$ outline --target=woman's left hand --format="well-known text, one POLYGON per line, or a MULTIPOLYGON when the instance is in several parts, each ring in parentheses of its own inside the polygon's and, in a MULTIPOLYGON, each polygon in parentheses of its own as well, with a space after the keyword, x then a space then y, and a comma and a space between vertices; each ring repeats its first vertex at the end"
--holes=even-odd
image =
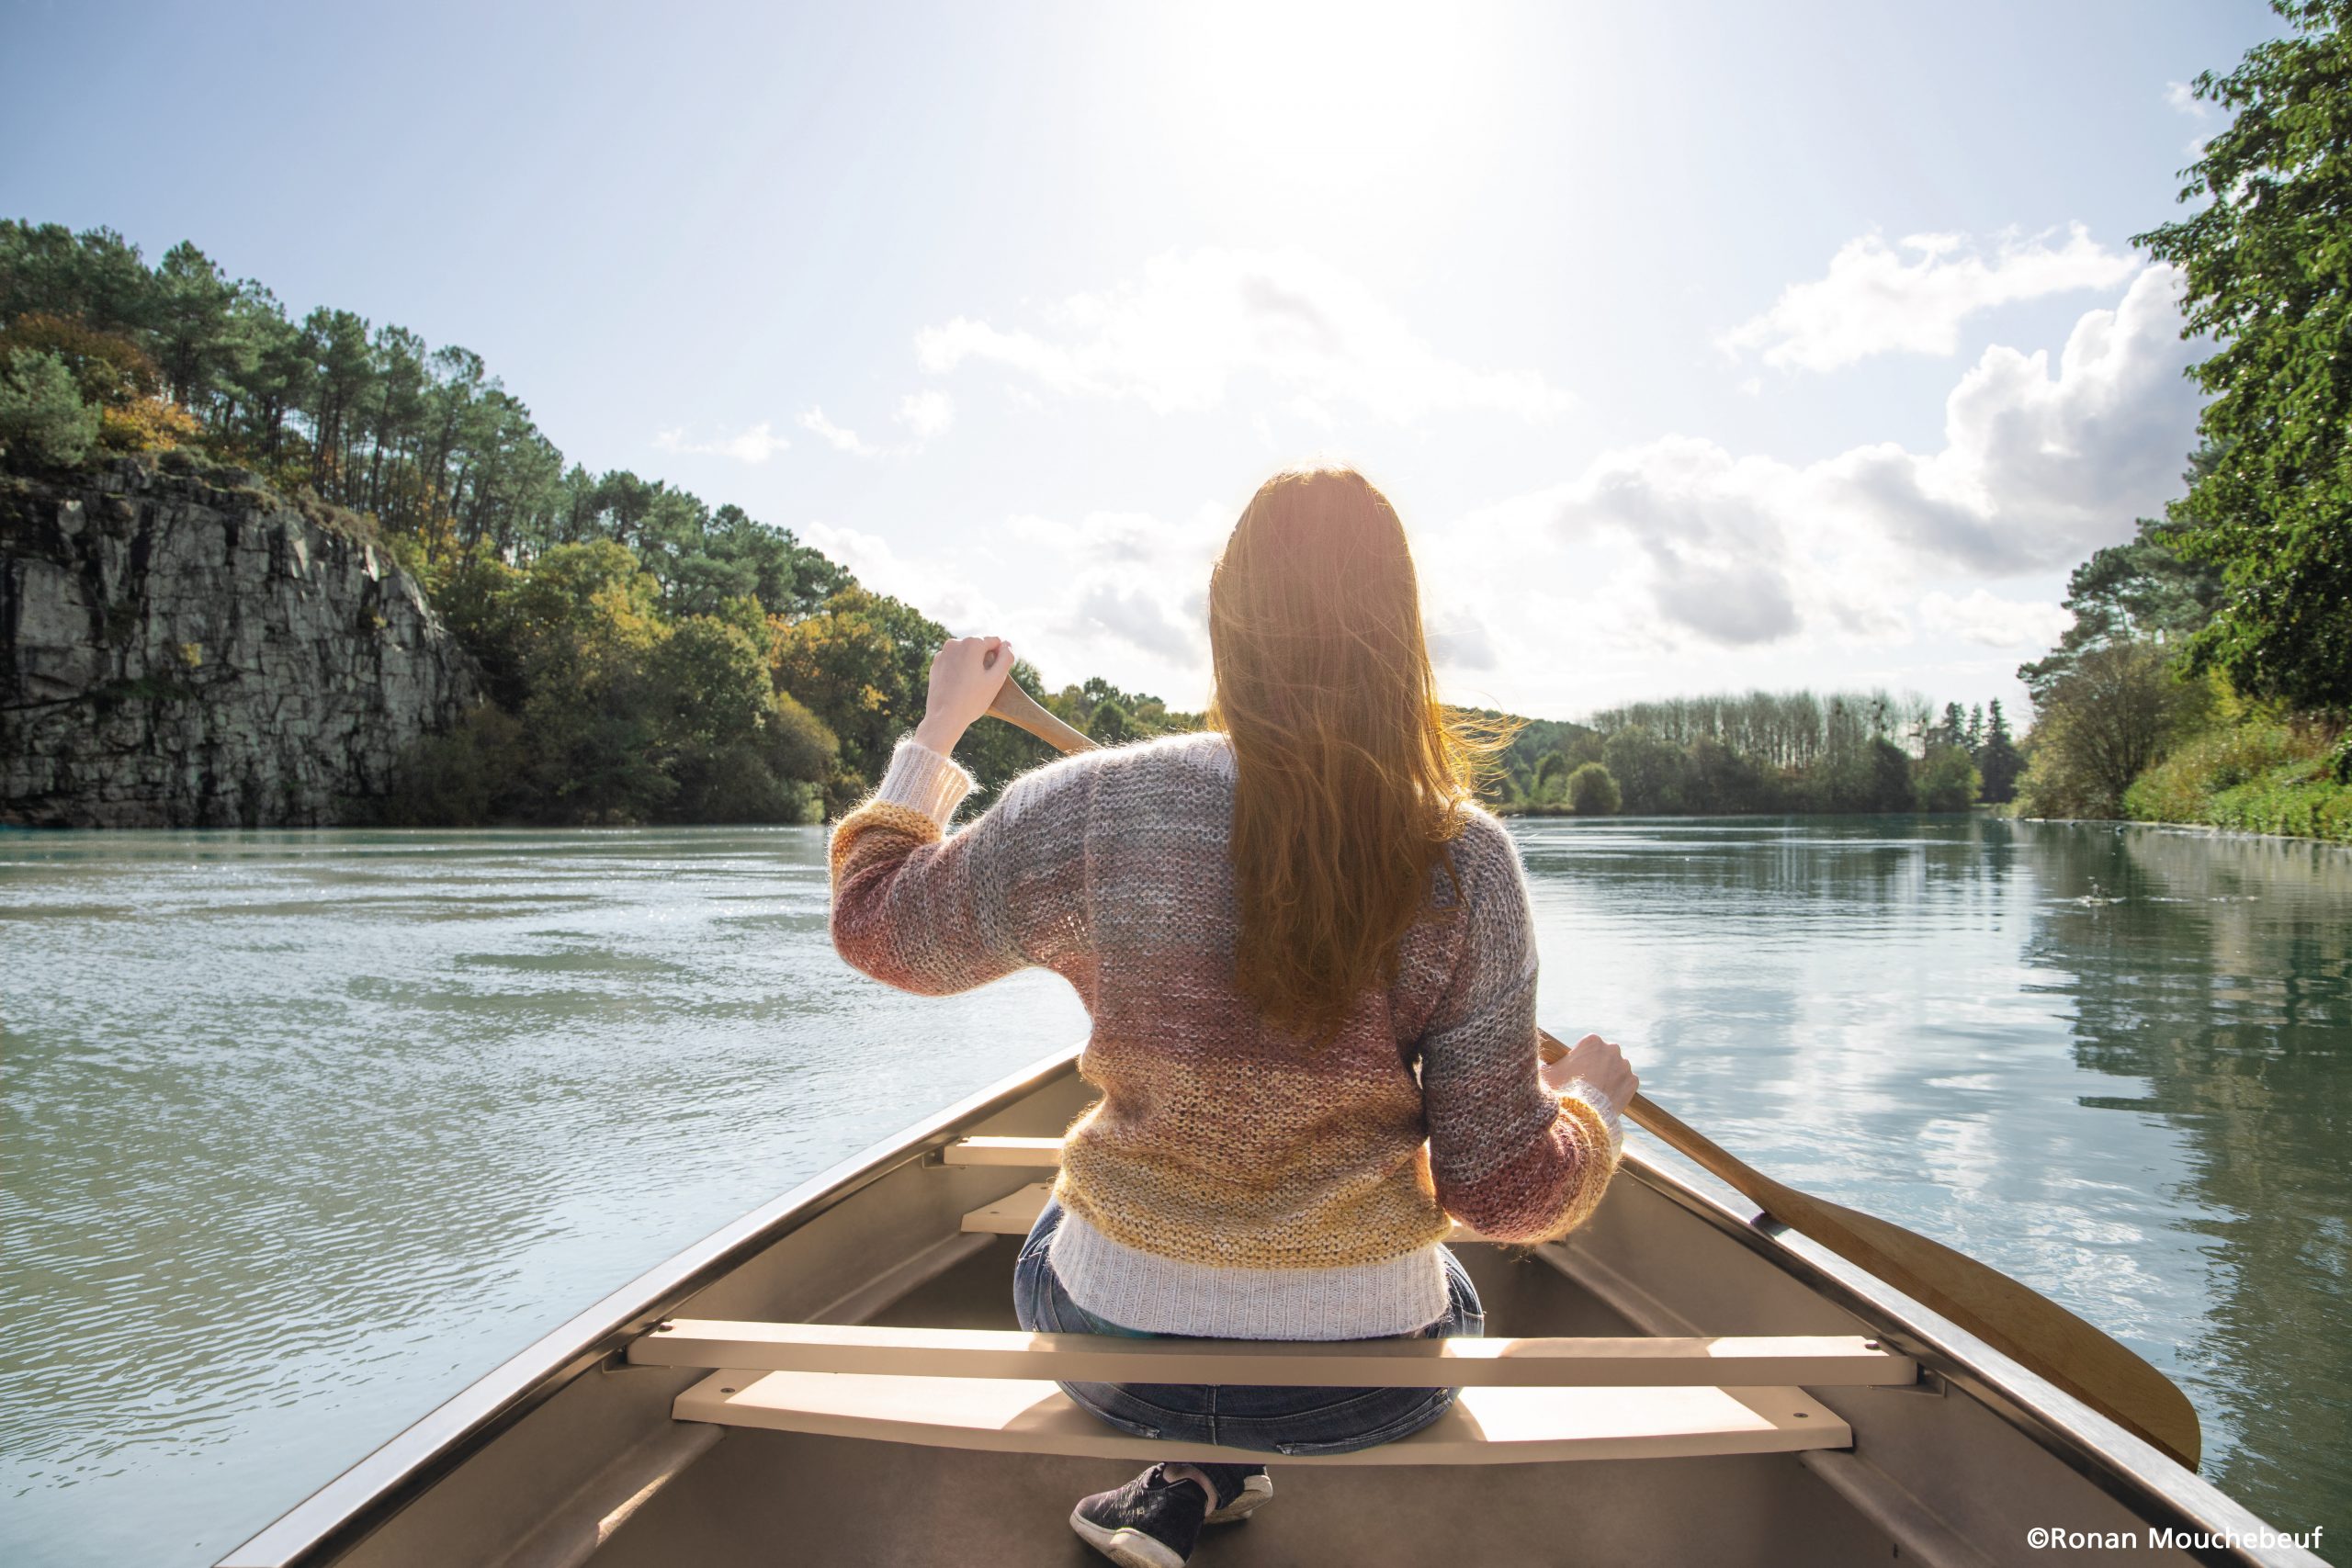
POLYGON ((1013 657, 1012 644, 995 636, 955 638, 942 646, 931 667, 926 711, 913 736, 917 742, 943 755, 949 753, 970 724, 984 715, 1012 671, 1013 657))

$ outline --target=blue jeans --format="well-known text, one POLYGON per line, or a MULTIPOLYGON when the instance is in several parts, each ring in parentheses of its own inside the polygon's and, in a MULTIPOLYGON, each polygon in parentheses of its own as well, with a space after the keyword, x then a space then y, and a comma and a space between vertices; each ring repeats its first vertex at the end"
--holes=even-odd
MULTIPOLYGON (((1437 1420, 1453 1404, 1458 1391, 1450 1389, 1060 1383, 1069 1397, 1110 1425, 1137 1437, 1216 1444, 1282 1454, 1308 1455, 1351 1451, 1408 1436, 1437 1420)), ((1025 1331, 1161 1337, 1102 1320, 1073 1302, 1050 1267, 1047 1250, 1063 1212, 1049 1201, 1023 1245, 1015 1269, 1014 1293, 1017 1320, 1025 1331)), ((1472 1281, 1450 1250, 1440 1248, 1451 1297, 1448 1314, 1419 1333, 1421 1337, 1483 1335, 1483 1310, 1472 1281)))

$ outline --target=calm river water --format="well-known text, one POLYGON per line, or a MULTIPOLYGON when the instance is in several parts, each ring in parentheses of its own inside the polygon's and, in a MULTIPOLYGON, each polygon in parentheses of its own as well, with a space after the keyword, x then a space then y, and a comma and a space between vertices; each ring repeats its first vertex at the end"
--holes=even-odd
MULTIPOLYGON (((921 1115, 1081 1036, 1083 1014, 1060 981, 1032 974, 952 1001, 900 997, 847 973, 829 951, 820 831, 0 834, 0 1031, 5 1031, 5 1344, 0 1346, 0 1559, 13 1564, 203 1564, 512 1350, 680 1246, 921 1115)), ((1544 1021, 1566 1038, 1595 1027, 1629 1044, 1654 1095, 1768 1171, 1956 1244, 2064 1302, 2180 1379, 2206 1417, 2207 1473, 2280 1527, 2352 1536, 2352 852, 2153 830, 1946 819, 1519 823, 1542 929, 1544 1021)))

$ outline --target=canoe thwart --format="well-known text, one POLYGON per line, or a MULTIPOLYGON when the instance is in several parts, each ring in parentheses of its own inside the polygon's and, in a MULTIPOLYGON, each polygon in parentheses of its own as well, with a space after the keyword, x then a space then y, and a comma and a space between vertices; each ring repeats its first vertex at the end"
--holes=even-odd
MULTIPOLYGON (((1677 1387, 1638 1388, 1470 1388, 1440 1420, 1411 1437, 1348 1454, 1281 1457, 1284 1466, 1483 1464, 1788 1452, 1851 1447, 1851 1430, 1844 1420, 1795 1388, 1677 1387)), ((675 1398, 673 1414, 678 1420, 956 1449, 1138 1460, 1264 1462, 1265 1453, 1215 1445, 1134 1437, 1108 1427, 1044 1380, 907 1376, 729 1370, 716 1372, 675 1398)))
POLYGON ((1892 1386, 1914 1382, 1917 1363, 1860 1336, 1408 1339, 1328 1342, 1161 1338, 939 1328, 675 1319, 631 1342, 628 1359, 637 1365, 956 1379, 1003 1378, 1097 1382, 1195 1383, 1327 1387, 1634 1387, 1892 1386))
POLYGON ((1061 1163, 1062 1139, 1046 1137, 971 1136, 951 1143, 939 1152, 943 1164, 960 1166, 982 1166, 1055 1168, 1061 1163))
POLYGON ((964 1214, 958 1226, 961 1232, 1023 1236, 1032 1229, 1050 1197, 1050 1184, 1034 1183, 964 1214))
MULTIPOLYGON (((1034 1183, 963 1215, 960 1224, 962 1232, 1020 1236, 1029 1233, 1049 1198, 1051 1189, 1048 1183, 1034 1183)), ((1467 1226, 1456 1224, 1447 1239, 1450 1246, 1481 1242, 1486 1239, 1467 1226)), ((1026 1142, 1056 1142, 1052 1140, 1023 1140, 1026 1142)))

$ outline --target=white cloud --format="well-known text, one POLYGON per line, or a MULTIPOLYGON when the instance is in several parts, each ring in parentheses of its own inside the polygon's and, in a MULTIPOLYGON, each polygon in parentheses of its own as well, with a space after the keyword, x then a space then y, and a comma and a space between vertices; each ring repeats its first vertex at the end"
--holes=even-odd
POLYGON ((1101 293, 1076 295, 1047 310, 1039 331, 963 317, 921 331, 915 344, 923 368, 944 375, 973 359, 1001 365, 1064 396, 1134 398, 1157 412, 1200 411, 1219 407, 1232 383, 1249 378, 1309 417, 1328 418, 1334 405, 1351 405, 1401 423, 1437 409, 1492 410, 1534 420, 1560 413, 1570 400, 1532 370, 1480 370, 1443 357, 1360 280, 1298 252, 1259 253, 1207 249, 1150 260, 1139 276, 1101 293))
MULTIPOLYGON (((1602 453, 1555 484, 1449 518, 1408 514, 1432 656, 1452 699, 1566 716, 1632 696, 1840 681, 1900 688, 1932 674, 1940 698, 2008 694, 2014 661, 2063 626, 2053 579, 2090 549, 2120 540, 2177 492, 2199 399, 2179 371, 2200 349, 2178 338, 2178 273, 2157 265, 2135 276, 2111 306, 2082 312, 2060 350, 1988 349, 1951 381, 1939 443, 1861 445, 1810 463, 1738 453, 1696 434, 1668 435, 1602 453)), ((960 631, 999 631, 1046 660, 1052 682, 1094 673, 1193 706, 1210 687, 1204 587, 1237 511, 1231 499, 1178 513, 1107 510, 1065 516, 1018 515, 918 561, 896 557, 883 540, 816 524, 803 532, 876 586, 910 599, 960 631)))
POLYGON ((1065 671, 1102 671, 1121 685, 1137 682, 1181 705, 1196 701, 1208 685, 1205 589, 1210 569, 1236 518, 1231 507, 1204 502, 1186 516, 1171 520, 1145 513, 1095 512, 1072 524, 1031 514, 1010 518, 1005 531, 1027 556, 1051 564, 1056 616, 1046 624, 1057 652, 1049 679, 1061 679, 1065 671), (1182 684, 1163 690, 1170 677, 1182 684))
POLYGON ((1928 631, 1996 649, 2037 649, 2050 646, 2071 622, 2071 615, 2060 604, 2048 602, 2025 602, 2002 598, 1980 587, 1959 598, 1939 590, 1926 594, 1918 604, 1918 623, 1928 631))
POLYGON ((881 592, 905 596, 911 575, 909 565, 885 538, 868 532, 817 520, 808 522, 797 531, 805 541, 849 569, 866 586, 881 592))
POLYGON ((1012 623, 1001 604, 976 587, 970 561, 943 554, 914 561, 899 555, 888 540, 869 532, 814 520, 797 530, 802 539, 849 569, 866 588, 902 599, 945 626, 952 635, 1003 635, 1012 623))
POLYGON ((854 430, 838 425, 820 408, 813 406, 800 416, 800 423, 839 451, 865 459, 887 456, 907 457, 922 450, 928 442, 951 427, 956 414, 954 401, 944 391, 926 389, 903 395, 893 417, 912 433, 913 440, 888 446, 866 440, 854 430))
POLYGON ((2064 243, 2052 246, 2046 236, 2003 236, 1990 254, 1961 235, 1913 234, 1891 245, 1875 233, 1850 241, 1833 256, 1826 277, 1789 286, 1767 311, 1721 335, 1718 344, 1729 353, 1758 352, 1767 365, 1819 371, 1837 368, 1878 354, 1895 351, 1949 355, 1960 350, 1959 326, 1967 317, 1999 305, 2070 290, 2109 288, 2131 276, 2140 264, 2131 254, 2109 252, 2075 223, 2064 243))
POLYGON ((955 421, 955 406, 952 399, 944 391, 933 389, 906 394, 900 400, 896 417, 910 430, 919 443, 925 443, 946 432, 955 421))
MULTIPOLYGON (((1599 455, 1569 479, 1445 523, 1410 518, 1433 660, 1461 698, 1564 714, 1587 692, 1610 700, 1676 685, 1718 689, 1778 680, 1814 683, 1826 659, 1860 682, 1903 683, 1894 651, 1928 636, 2012 649, 2045 642, 2064 621, 2053 605, 1998 595, 1985 583, 2064 568, 2094 547, 2123 538, 2178 490, 2177 474, 2194 437, 2198 394, 2178 372, 2197 350, 2178 338, 2178 273, 2153 266, 2135 277, 2116 307, 2084 313, 2058 355, 1991 347, 1952 386, 1940 447, 1919 453, 1892 443, 1860 446, 1809 464, 1734 453, 1701 436, 1670 435, 1599 455)), ((1075 669, 1151 670, 1208 684, 1203 586, 1232 519, 1230 507, 1204 506, 1186 520, 1102 511, 1073 523, 1018 516, 1004 530, 1018 549, 1054 566, 1055 657, 1075 669)))
POLYGON ((1783 561, 1789 547, 1769 500, 1783 485, 1777 464, 1736 459, 1711 442, 1673 436, 1631 451, 1603 455, 1564 496, 1556 514, 1561 530, 1571 535, 1613 526, 1636 544, 1650 560, 1648 595, 1662 618, 1713 641, 1733 646, 1774 640, 1795 630, 1800 621, 1783 561))
POLYGON ((1498 664, 1494 633, 1476 608, 1464 604, 1453 604, 1438 614, 1426 617, 1425 637, 1432 664, 1438 668, 1484 673, 1497 669, 1498 664))
POLYGON ((1083 638, 1109 638, 1125 641, 1179 666, 1197 663, 1200 644, 1197 631, 1186 626, 1147 586, 1123 586, 1097 580, 1078 594, 1073 614, 1058 629, 1083 638))
POLYGON ((665 452, 720 456, 752 464, 761 464, 778 452, 790 448, 790 440, 774 434, 770 423, 763 422, 734 435, 702 443, 688 442, 684 428, 666 429, 656 434, 655 446, 665 452))
POLYGON ((1928 636, 2016 650, 2046 646, 2067 621, 2058 605, 1999 594, 1989 583, 2058 571, 2098 547, 2123 539, 2180 489, 2179 472, 2193 441, 2199 395, 2178 372, 2199 350, 2178 338, 2178 272, 2155 265, 2135 277, 2116 307, 2084 313, 2057 357, 1994 346, 1961 377, 1948 398, 1943 446, 1921 454, 1892 443, 1860 446, 1810 464, 1732 453, 1709 439, 1673 435, 1600 455, 1572 479, 1415 535, 1432 630, 1471 613, 1491 634, 1485 647, 1442 650, 1458 681, 1492 666, 1522 683, 1511 696, 1533 711, 1575 712, 1574 704, 1683 687, 1716 689, 1785 680, 1815 682, 1826 660, 1868 683, 1894 664, 1890 652, 1928 636))
POLYGON ((807 429, 819 435, 836 449, 860 457, 870 457, 881 455, 883 449, 865 441, 854 431, 838 426, 824 414, 820 407, 812 407, 800 415, 800 423, 807 429))
POLYGON ((1204 592, 1210 566, 1234 520, 1229 507, 1204 502, 1188 515, 1171 520, 1146 513, 1097 512, 1071 523, 1034 515, 1014 516, 956 545, 907 556, 876 534, 818 520, 797 528, 801 537, 847 567, 868 587, 907 600, 957 635, 1003 635, 1056 685, 1098 673, 1124 687, 1151 692, 1181 706, 1197 706, 1209 688, 1204 592), (981 584, 1007 587, 1016 602, 997 599, 981 584))
POLYGON ((2178 491, 2202 397, 2181 373, 2202 351, 2180 337, 2182 275, 2171 265, 2154 265, 2137 276, 2115 309, 2086 311, 2069 334, 2052 375, 2048 352, 1990 346, 1947 399, 1946 449, 1916 466, 1922 503, 1952 502, 1982 521, 1940 537, 1931 525, 1922 539, 1963 563, 1992 571, 2063 564, 2129 532, 2135 518, 2154 514, 2178 491))
MULTIPOLYGON (((2168 82, 2165 90, 2165 104, 2175 111, 2199 121, 2209 120, 2216 106, 2210 102, 2197 98, 2190 85, 2179 82, 2168 82)), ((2186 145, 2187 153, 2194 160, 2201 159, 2211 138, 2201 134, 2192 138, 2186 145)))

